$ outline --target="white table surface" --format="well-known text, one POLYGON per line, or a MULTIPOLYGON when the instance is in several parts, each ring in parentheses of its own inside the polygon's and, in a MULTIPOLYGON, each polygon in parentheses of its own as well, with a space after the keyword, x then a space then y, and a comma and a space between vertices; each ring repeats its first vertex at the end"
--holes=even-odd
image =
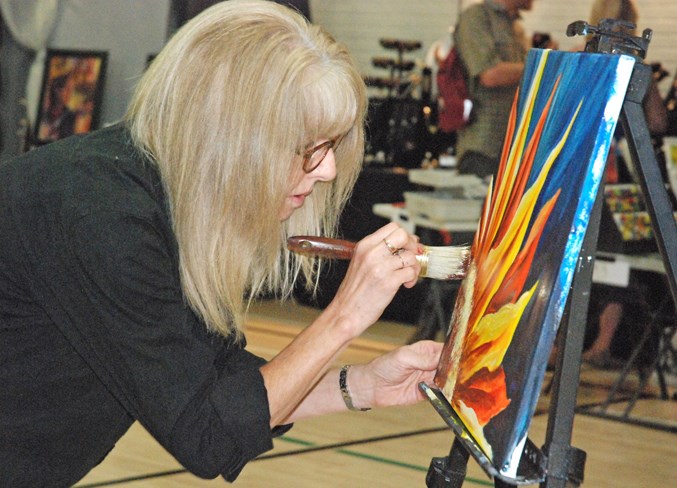
POLYGON ((416 226, 439 230, 455 232, 474 232, 477 230, 478 220, 473 220, 465 221, 461 220, 457 221, 442 222, 431 220, 422 216, 410 214, 403 204, 378 203, 373 205, 372 210, 374 214, 388 219, 401 225, 410 232, 414 232, 416 226))

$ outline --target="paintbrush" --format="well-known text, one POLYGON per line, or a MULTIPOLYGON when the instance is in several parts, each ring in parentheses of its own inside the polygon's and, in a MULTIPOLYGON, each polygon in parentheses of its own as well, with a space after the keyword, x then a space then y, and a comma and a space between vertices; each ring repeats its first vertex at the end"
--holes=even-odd
MULTIPOLYGON (((424 253, 415 257, 421 266, 420 277, 426 277, 439 280, 456 280, 464 278, 470 259, 470 250, 468 246, 423 246, 424 253)), ((307 256, 335 259, 341 259, 348 260, 352 258, 355 246, 354 242, 344 240, 313 236, 294 236, 287 239, 288 249, 295 253, 307 256)))

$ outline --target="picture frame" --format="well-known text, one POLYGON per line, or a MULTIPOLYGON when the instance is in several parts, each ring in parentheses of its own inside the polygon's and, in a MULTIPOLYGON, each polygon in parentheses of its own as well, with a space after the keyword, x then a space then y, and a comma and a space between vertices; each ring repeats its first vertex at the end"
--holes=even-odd
POLYGON ((37 116, 34 126, 32 146, 37 146, 49 143, 76 134, 86 133, 98 128, 108 57, 108 51, 48 49, 46 55, 37 116))

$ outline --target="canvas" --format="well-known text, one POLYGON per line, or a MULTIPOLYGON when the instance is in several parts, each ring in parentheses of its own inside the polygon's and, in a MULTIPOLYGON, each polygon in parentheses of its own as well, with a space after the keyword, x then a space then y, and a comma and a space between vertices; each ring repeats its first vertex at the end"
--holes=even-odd
POLYGON ((468 273, 460 288, 433 388, 444 395, 461 427, 463 439, 472 454, 483 457, 485 470, 510 478, 515 477, 543 381, 548 359, 563 312, 589 218, 604 171, 605 162, 635 61, 628 56, 536 50, 531 50, 528 55, 524 75, 510 115, 499 171, 489 190, 472 247, 472 256, 468 273))

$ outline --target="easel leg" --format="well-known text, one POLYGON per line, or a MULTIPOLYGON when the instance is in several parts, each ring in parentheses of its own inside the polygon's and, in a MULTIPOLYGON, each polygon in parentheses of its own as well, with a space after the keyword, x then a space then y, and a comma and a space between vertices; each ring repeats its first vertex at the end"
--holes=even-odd
POLYGON ((552 392, 545 443, 542 450, 547 456, 547 475, 540 488, 564 488, 568 486, 579 486, 583 478, 585 459, 585 452, 571 446, 577 392, 587 316, 594 261, 593 258, 598 238, 602 207, 603 185, 600 185, 591 214, 588 227, 579 256, 579 260, 572 284, 568 304, 561 322, 557 361, 551 386, 552 392))
POLYGON ((429 488, 461 488, 467 472, 467 464, 469 457, 469 453, 455 437, 449 456, 444 458, 433 458, 426 477, 426 486, 429 488))
POLYGON ((637 170, 638 177, 656 239, 657 244, 665 265, 666 275, 673 300, 677 305, 677 225, 673 216, 673 209, 665 187, 655 155, 643 110, 642 102, 651 82, 651 68, 644 64, 636 64, 631 81, 631 86, 636 86, 635 90, 629 91, 624 102, 620 120, 625 131, 632 160, 637 170))
POLYGON ((513 488, 517 485, 509 484, 499 479, 496 479, 494 483, 494 487, 497 488, 513 488))

